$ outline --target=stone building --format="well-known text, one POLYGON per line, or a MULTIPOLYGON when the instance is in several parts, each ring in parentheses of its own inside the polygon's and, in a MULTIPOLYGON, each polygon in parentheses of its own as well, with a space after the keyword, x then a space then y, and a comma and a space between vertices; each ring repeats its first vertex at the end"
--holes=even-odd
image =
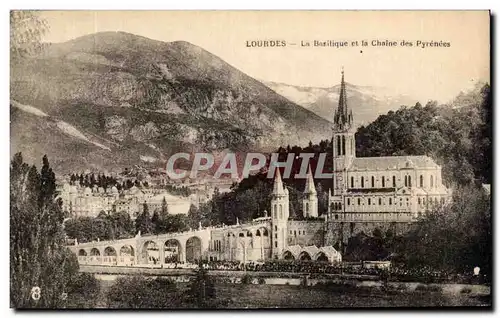
POLYGON ((441 167, 431 158, 427 156, 403 156, 369 157, 357 158, 356 153, 355 128, 353 124, 353 112, 348 106, 344 74, 342 70, 341 86, 338 105, 335 111, 333 126, 333 192, 329 193, 328 230, 329 240, 343 240, 359 231, 364 231, 368 233, 376 227, 386 230, 390 228, 396 232, 402 232, 413 222, 432 207, 448 203, 451 197, 451 191, 442 184, 441 167), (341 234, 335 238, 335 234, 341 234))
MULTIPOLYGON (((293 220, 289 218, 290 205, 288 188, 283 184, 280 173, 277 169, 270 201, 271 215, 256 219, 249 223, 207 228, 181 233, 172 233, 151 237, 142 237, 114 242, 88 243, 72 249, 79 255, 79 261, 94 259, 97 252, 108 257, 100 260, 110 260, 109 254, 105 254, 108 247, 113 248, 116 263, 118 258, 117 252, 126 242, 136 252, 134 260, 136 265, 160 258, 161 265, 173 259, 189 262, 202 258, 209 260, 228 260, 244 262, 280 259, 315 260, 333 262, 341 262, 342 256, 333 246, 341 246, 346 243, 348 238, 362 231, 370 235, 375 228, 385 231, 392 230, 394 234, 405 231, 411 223, 435 206, 446 204, 450 201, 451 193, 442 183, 441 168, 433 159, 425 156, 356 157, 355 144, 355 130, 352 111, 348 108, 344 75, 342 71, 339 104, 335 111, 333 126, 333 190, 329 194, 329 207, 326 215, 318 215, 318 200, 311 169, 308 170, 302 203, 304 220, 293 220), (149 251, 157 256, 147 257, 149 251)), ((161 207, 161 200, 155 200, 156 207, 161 207)))

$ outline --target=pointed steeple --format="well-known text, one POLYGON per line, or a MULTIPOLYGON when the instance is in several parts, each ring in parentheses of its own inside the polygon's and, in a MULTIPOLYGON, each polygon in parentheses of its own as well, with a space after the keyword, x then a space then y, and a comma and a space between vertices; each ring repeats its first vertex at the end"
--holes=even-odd
POLYGON ((339 101, 337 109, 335 110, 334 119, 335 128, 339 130, 343 130, 350 129, 352 125, 353 121, 352 111, 348 107, 347 100, 346 87, 344 77, 344 70, 342 66, 341 86, 339 96, 339 101))
POLYGON ((315 187, 311 168, 309 164, 308 170, 305 188, 304 193, 307 194, 315 194, 317 193, 315 187))
POLYGON ((276 170, 276 175, 274 181, 273 190, 273 194, 285 194, 284 188, 280 172, 279 168, 275 168, 276 170))

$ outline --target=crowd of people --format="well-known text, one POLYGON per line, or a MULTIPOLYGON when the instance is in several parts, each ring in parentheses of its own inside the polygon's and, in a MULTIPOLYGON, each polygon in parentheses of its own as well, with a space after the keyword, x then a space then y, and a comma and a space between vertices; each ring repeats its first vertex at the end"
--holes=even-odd
POLYGON ((248 271, 271 272, 311 273, 342 274, 375 275, 380 275, 380 270, 372 268, 365 268, 358 266, 358 268, 351 266, 344 266, 341 264, 333 264, 324 262, 310 261, 283 261, 277 260, 262 262, 249 262, 245 264, 238 261, 228 261, 221 260, 217 261, 202 261, 201 266, 208 270, 218 270, 237 271, 244 270, 248 271))
POLYGON ((275 260, 263 262, 251 262, 244 264, 238 261, 202 261, 199 265, 208 270, 240 271, 244 270, 248 271, 269 272, 321 274, 355 275, 364 276, 372 276, 389 281, 424 281, 430 283, 444 283, 448 282, 473 283, 477 281, 482 281, 485 279, 484 275, 474 275, 474 272, 454 273, 433 269, 429 267, 407 268, 399 266, 391 266, 387 268, 377 268, 365 266, 362 262, 358 264, 331 263, 312 261, 291 261, 275 260))

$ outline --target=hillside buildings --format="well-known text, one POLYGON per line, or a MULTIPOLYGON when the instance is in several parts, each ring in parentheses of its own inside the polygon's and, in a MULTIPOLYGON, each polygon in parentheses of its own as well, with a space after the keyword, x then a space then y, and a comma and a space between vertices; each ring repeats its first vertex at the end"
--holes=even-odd
POLYGON ((129 189, 119 192, 114 186, 105 190, 104 188, 95 186, 93 188, 76 185, 71 185, 66 182, 61 186, 59 196, 63 203, 62 207, 72 218, 83 217, 97 217, 101 211, 107 212, 126 212, 132 219, 136 218, 138 214, 142 212, 146 203, 151 214, 156 210, 160 210, 163 202, 164 197, 168 208, 169 214, 187 214, 192 203, 190 199, 185 197, 173 195, 162 189, 148 188, 139 188, 134 186, 129 189))

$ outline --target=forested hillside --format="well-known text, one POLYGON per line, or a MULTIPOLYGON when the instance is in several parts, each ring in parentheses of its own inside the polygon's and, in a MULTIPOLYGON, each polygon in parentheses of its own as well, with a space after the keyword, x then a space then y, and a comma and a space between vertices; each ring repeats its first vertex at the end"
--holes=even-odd
POLYGON ((455 184, 465 185, 476 179, 483 183, 491 183, 492 175, 492 117, 491 90, 489 85, 485 84, 466 94, 460 94, 450 105, 439 105, 435 102, 429 102, 424 108, 418 103, 413 107, 403 107, 395 112, 391 111, 386 115, 379 116, 377 120, 365 127, 360 127, 357 136, 357 157, 399 155, 427 155, 433 158, 443 166, 443 178, 448 185, 455 184))

